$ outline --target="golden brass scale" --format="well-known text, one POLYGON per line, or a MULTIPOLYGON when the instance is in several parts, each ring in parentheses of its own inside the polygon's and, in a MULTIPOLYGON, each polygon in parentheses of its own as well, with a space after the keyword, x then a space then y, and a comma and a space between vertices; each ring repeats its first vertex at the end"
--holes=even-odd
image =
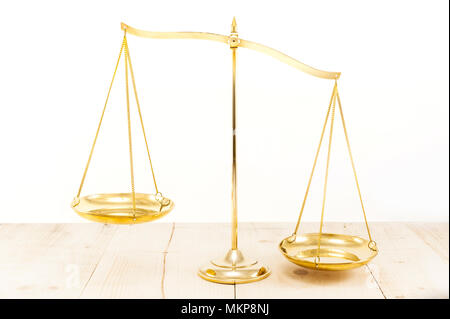
POLYGON ((70 206, 81 216, 95 222, 118 224, 132 224, 148 222, 161 218, 172 210, 174 205, 172 201, 164 196, 158 189, 154 172, 139 102, 127 39, 127 34, 145 38, 160 39, 197 39, 221 42, 230 47, 232 60, 232 149, 232 205, 231 248, 224 257, 212 260, 198 270, 198 275, 204 279, 218 283, 233 284, 253 282, 263 279, 270 275, 271 270, 257 261, 246 258, 238 248, 237 217, 236 134, 236 58, 238 48, 246 48, 269 55, 308 74, 324 79, 333 80, 334 84, 314 161, 296 226, 293 234, 282 240, 279 245, 279 249, 288 260, 303 267, 320 270, 342 270, 354 268, 364 265, 377 255, 378 250, 370 232, 345 124, 337 82, 341 73, 323 71, 311 67, 267 46, 239 38, 234 17, 229 35, 199 32, 156 32, 139 30, 122 23, 121 28, 124 32, 123 41, 92 146, 77 194, 70 206), (118 193, 96 194, 80 197, 83 186, 97 140, 116 73, 122 56, 124 56, 126 100, 127 111, 131 193, 118 193), (335 116, 337 103, 354 175, 369 240, 355 236, 340 234, 323 233, 324 210, 326 199, 328 174, 335 116), (299 234, 300 224, 312 179, 328 122, 330 122, 328 148, 319 233, 299 234), (130 112, 130 103, 129 80, 130 76, 150 166, 156 194, 139 193, 135 192, 130 112))

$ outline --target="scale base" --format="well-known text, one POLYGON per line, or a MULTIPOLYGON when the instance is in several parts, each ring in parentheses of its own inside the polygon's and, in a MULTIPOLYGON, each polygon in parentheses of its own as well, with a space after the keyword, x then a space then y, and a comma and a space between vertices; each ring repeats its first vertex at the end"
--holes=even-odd
POLYGON ((267 266, 262 265, 257 261, 246 259, 240 250, 235 250, 231 249, 223 258, 213 260, 205 266, 199 269, 198 274, 201 278, 212 282, 224 284, 238 284, 254 282, 261 280, 269 276, 271 272, 267 266))

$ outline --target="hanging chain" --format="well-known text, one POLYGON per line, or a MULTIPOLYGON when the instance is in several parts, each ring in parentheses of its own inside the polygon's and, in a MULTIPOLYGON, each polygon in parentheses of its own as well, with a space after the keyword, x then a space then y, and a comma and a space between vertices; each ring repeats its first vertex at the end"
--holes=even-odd
POLYGON ((132 193, 132 201, 133 215, 136 211, 136 205, 134 177, 133 159, 132 146, 131 124, 130 113, 129 89, 128 76, 128 51, 126 35, 126 31, 125 29, 124 41, 125 63, 125 71, 126 95, 127 109, 128 131, 129 148, 130 162, 131 187, 132 193))
POLYGON ((376 243, 372 239, 366 215, 361 193, 352 154, 347 130, 345 122, 337 86, 337 80, 335 83, 325 119, 321 134, 312 169, 307 186, 299 217, 293 235, 294 240, 298 232, 304 209, 317 162, 323 140, 324 135, 329 117, 330 112, 331 110, 331 119, 329 141, 327 159, 322 206, 320 225, 318 237, 318 244, 317 253, 314 259, 314 262, 317 268, 320 261, 320 250, 323 227, 324 213, 325 208, 327 187, 329 167, 331 149, 335 115, 336 103, 337 102, 339 109, 349 154, 351 162, 360 201, 364 217, 366 227, 369 238, 369 242, 368 247, 373 250, 377 250, 376 243))
POLYGON ((127 106, 128 136, 129 144, 130 164, 132 199, 133 215, 135 218, 136 208, 136 196, 134 178, 133 156, 132 147, 131 124, 129 93, 129 80, 128 71, 130 71, 132 82, 140 120, 145 142, 150 165, 156 192, 157 199, 162 203, 162 207, 165 205, 166 201, 158 189, 151 159, 141 111, 137 93, 133 69, 132 67, 126 35, 126 29, 125 31, 120 51, 111 82, 110 83, 105 103, 101 115, 93 143, 83 175, 77 195, 72 202, 72 206, 75 207, 80 201, 80 196, 92 157, 102 123, 113 84, 118 68, 118 66, 123 52, 124 53, 125 67, 126 96, 127 106))
POLYGON ((329 104, 328 109, 324 123, 318 147, 316 153, 312 169, 307 186, 306 191, 303 202, 301 208, 299 217, 295 228, 294 235, 296 235, 298 231, 301 220, 306 202, 309 191, 316 165, 319 154, 321 147, 325 131, 329 116, 333 101, 334 101, 335 96, 337 88, 337 83, 335 83, 330 100, 329 104))
POLYGON ((147 139, 144 126, 141 110, 136 87, 134 74, 130 57, 129 50, 127 42, 124 44, 126 45, 126 49, 129 68, 133 86, 135 98, 137 106, 139 116, 142 130, 145 143, 151 170, 154 184, 157 196, 160 195, 162 196, 158 189, 157 185, 154 171, 151 158, 147 139))
POLYGON ((125 39, 124 37, 124 41, 122 43, 118 59, 116 63, 115 69, 113 75, 108 91, 106 99, 101 115, 100 119, 92 146, 90 152, 86 166, 83 175, 79 188, 77 195, 72 205, 75 206, 79 203, 79 199, 84 183, 86 176, 90 163, 96 143, 105 112, 114 80, 117 72, 118 67, 123 50, 124 50, 125 39))
POLYGON ((321 241, 323 226, 323 220, 326 200, 327 186, 329 167, 331 149, 333 132, 334 125, 335 111, 337 91, 336 83, 335 85, 336 89, 335 90, 336 93, 333 100, 332 113, 331 118, 330 129, 327 159, 325 177, 323 197, 322 206, 320 226, 319 233, 318 241, 317 256, 315 262, 317 267, 317 261, 321 262, 320 261, 320 249, 321 241))
POLYGON ((343 113, 339 94, 336 90, 336 95, 337 99, 343 127, 349 154, 355 179, 356 186, 358 191, 360 201, 364 217, 365 223, 369 238, 370 242, 369 243, 369 248, 373 250, 376 250, 376 244, 372 239, 367 220, 365 209, 363 202, 359 184, 357 176, 354 162, 352 154, 347 131, 343 113))

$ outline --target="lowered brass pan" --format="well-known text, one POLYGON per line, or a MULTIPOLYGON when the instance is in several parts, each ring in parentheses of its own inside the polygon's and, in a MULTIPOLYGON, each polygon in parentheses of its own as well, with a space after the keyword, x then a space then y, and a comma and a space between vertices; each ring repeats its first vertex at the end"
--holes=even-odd
POLYGON ((98 194, 88 195, 80 198, 78 203, 71 204, 74 211, 82 217, 92 221, 110 224, 135 224, 149 222, 153 221, 162 217, 169 213, 173 208, 174 204, 170 199, 152 194, 135 193, 136 210, 133 210, 132 197, 132 193, 109 193, 107 194, 98 194))
POLYGON ((290 261, 300 266, 312 269, 321 270, 344 270, 356 268, 366 264, 377 255, 378 251, 369 247, 369 241, 360 237, 348 235, 338 234, 323 233, 321 237, 321 242, 319 254, 317 253, 319 233, 309 233, 308 234, 294 235, 287 237, 280 242, 279 247, 283 255, 290 261))

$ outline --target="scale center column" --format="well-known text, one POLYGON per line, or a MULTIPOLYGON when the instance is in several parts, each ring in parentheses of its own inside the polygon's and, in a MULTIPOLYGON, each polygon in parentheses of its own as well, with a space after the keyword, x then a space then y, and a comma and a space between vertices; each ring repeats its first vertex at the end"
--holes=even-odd
POLYGON ((232 250, 237 250, 238 248, 237 237, 238 239, 237 230, 237 166, 236 159, 237 155, 236 148, 236 55, 238 40, 236 29, 235 19, 233 19, 232 32, 230 38, 230 47, 232 51, 232 150, 233 148, 232 159, 232 250))
POLYGON ((232 205, 231 248, 224 257, 212 260, 209 264, 199 269, 199 276, 207 280, 218 283, 231 284, 247 283, 257 281, 266 278, 270 273, 270 269, 254 260, 246 259, 242 253, 238 248, 238 241, 237 202, 237 167, 236 134, 236 53, 240 43, 237 31, 235 18, 233 18, 231 33, 229 39, 229 43, 232 54, 232 146, 233 150, 232 155, 232 205))

